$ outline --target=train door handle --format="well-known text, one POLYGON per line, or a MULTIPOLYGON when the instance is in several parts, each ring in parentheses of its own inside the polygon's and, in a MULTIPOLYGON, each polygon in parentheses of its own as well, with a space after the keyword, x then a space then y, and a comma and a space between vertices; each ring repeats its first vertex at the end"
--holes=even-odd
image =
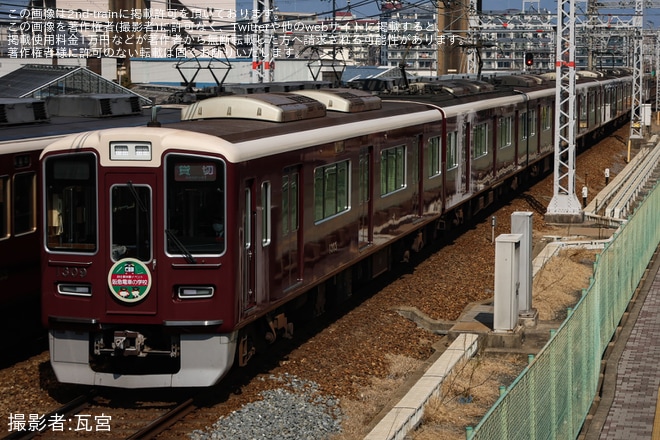
POLYGON ((156 259, 153 259, 152 262, 152 270, 155 270, 157 262, 156 259))

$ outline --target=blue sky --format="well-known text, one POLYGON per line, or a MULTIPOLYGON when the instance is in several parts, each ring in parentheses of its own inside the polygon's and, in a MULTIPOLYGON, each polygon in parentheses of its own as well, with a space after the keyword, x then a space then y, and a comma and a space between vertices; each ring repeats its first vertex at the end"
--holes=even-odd
MULTIPOLYGON (((333 0, 273 0, 277 9, 286 12, 312 12, 321 13, 326 12, 329 14, 333 7, 333 0)), ((350 6, 350 10, 358 17, 378 16, 378 8, 381 1, 373 0, 334 0, 336 5, 337 9, 344 10, 350 6)), ((484 0, 482 9, 487 10, 522 9, 522 0, 484 0)), ((405 5, 421 5, 425 7, 433 8, 431 0, 415 0, 407 1, 403 0, 405 5)), ((541 7, 547 8, 551 10, 556 10, 556 0, 541 0, 541 7)), ((248 0, 239 0, 239 7, 252 9, 252 1, 248 0)))
MULTIPOLYGON (((313 12, 329 16, 333 6, 333 0, 272 0, 276 8, 284 12, 313 12)), ((357 17, 374 17, 378 15, 380 0, 334 0, 338 10, 345 10, 349 5, 351 10, 357 17)), ((487 11, 491 10, 522 9, 522 0, 483 0, 483 10, 487 11)), ((634 10, 629 9, 609 10, 601 9, 601 14, 619 15, 623 20, 629 19, 634 10)), ((646 9, 645 14, 645 19, 659 22, 650 27, 660 27, 660 18, 657 17, 658 9, 646 9)), ((557 0, 540 0, 540 7, 556 14, 557 0)), ((405 5, 422 5, 429 8, 434 8, 431 0, 403 0, 405 5)), ((252 0, 238 0, 238 8, 252 9, 252 0)), ((628 3, 634 4, 634 0, 623 0, 628 3)), ((607 0, 606 3, 613 3, 615 0, 607 0)), ((649 27, 648 22, 645 27, 649 27)))

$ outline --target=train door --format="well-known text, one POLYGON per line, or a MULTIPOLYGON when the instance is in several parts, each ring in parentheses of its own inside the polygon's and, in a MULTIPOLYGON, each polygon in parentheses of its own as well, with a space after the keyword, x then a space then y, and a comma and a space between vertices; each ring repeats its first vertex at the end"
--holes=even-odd
POLYGON ((250 309, 256 305, 256 255, 255 251, 256 211, 256 198, 255 183, 254 179, 250 179, 245 182, 244 199, 244 209, 242 217, 242 239, 241 246, 242 258, 242 309, 244 312, 250 309))
POLYGON ((156 257, 162 253, 158 248, 160 241, 154 240, 154 213, 159 213, 156 178, 151 174, 131 173, 133 174, 107 174, 105 183, 108 193, 108 203, 107 221, 110 226, 103 234, 107 241, 106 252, 109 270, 108 278, 111 295, 106 296, 106 309, 108 313, 119 314, 156 314, 158 309, 158 284, 156 257))
POLYGON ((300 273, 299 229, 300 201, 301 194, 300 181, 300 174, 298 166, 284 169, 282 179, 282 241, 281 243, 282 287, 284 291, 300 282, 301 278, 300 273))
POLYGON ((372 193, 372 185, 371 181, 372 175, 371 171, 372 167, 373 148, 370 146, 362 148, 359 153, 358 190, 359 195, 358 206, 358 241, 359 249, 367 247, 373 240, 373 225, 371 213, 373 200, 372 193))

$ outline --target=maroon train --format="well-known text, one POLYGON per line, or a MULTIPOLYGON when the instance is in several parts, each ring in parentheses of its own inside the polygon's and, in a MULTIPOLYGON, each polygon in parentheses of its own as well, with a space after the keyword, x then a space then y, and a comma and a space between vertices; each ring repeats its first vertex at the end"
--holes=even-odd
MULTIPOLYGON (((59 381, 130 388, 208 386, 220 380, 234 364, 245 365, 258 348, 291 331, 294 313, 321 314, 326 304, 350 296, 354 285, 368 282, 432 240, 438 230, 464 220, 534 175, 552 170, 555 85, 520 76, 521 86, 494 89, 483 83, 460 81, 436 85, 432 98, 408 97, 419 102, 383 99, 345 88, 210 98, 183 109, 182 122, 162 127, 122 128, 89 132, 64 138, 47 147, 41 156, 43 183, 42 321, 49 329, 52 365, 59 381)), ((629 113, 631 78, 627 75, 581 80, 578 85, 580 137, 594 134, 608 124, 624 121, 629 113)))
POLYGON ((37 208, 37 186, 40 151, 53 139, 39 139, 14 140, 10 143, 0 142, 0 299, 3 307, 18 306, 34 306, 36 295, 40 288, 39 264, 40 252, 40 237, 37 230, 38 213, 37 208))

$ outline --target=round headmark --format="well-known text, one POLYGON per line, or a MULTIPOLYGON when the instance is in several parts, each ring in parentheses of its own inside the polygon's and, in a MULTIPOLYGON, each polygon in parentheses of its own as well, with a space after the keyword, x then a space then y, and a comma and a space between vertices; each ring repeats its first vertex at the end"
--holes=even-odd
POLYGON ((151 275, 146 265, 140 261, 132 258, 127 258, 116 262, 112 267, 108 276, 108 284, 113 295, 122 302, 131 303, 137 302, 145 298, 151 287, 152 282, 151 275))

